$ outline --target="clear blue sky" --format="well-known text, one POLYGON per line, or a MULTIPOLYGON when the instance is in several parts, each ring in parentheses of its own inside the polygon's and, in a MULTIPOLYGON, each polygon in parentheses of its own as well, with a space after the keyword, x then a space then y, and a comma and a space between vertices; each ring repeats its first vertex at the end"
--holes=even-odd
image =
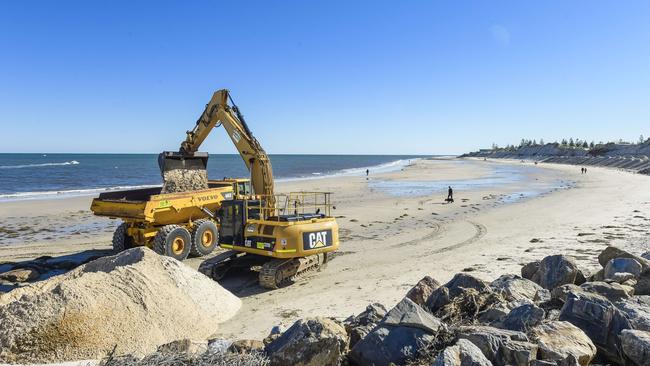
MULTIPOLYGON (((154 152, 177 148, 186 130, 190 129, 215 89, 229 88, 268 153, 432 154, 462 152, 496 144, 517 143, 523 137, 550 140, 572 137, 591 140, 637 139, 640 134, 650 135, 650 2, 644 1, 226 1, 0 1, 0 152, 154 152)), ((214 153, 235 152, 219 129, 206 142, 203 149, 214 153)))

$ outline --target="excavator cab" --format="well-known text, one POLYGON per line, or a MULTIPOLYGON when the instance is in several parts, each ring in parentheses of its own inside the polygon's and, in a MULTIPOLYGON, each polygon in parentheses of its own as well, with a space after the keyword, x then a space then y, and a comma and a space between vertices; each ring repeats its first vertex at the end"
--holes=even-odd
POLYGON ((171 170, 183 169, 186 170, 206 170, 208 158, 209 156, 207 152, 201 152, 187 153, 179 152, 166 151, 159 153, 158 162, 161 174, 162 175, 171 170))

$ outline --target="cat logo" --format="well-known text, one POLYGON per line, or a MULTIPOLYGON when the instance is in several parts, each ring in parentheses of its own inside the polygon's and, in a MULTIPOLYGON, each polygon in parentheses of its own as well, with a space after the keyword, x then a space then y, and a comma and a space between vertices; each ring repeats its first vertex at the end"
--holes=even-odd
POLYGON ((331 229, 323 231, 303 233, 303 250, 310 250, 322 248, 327 247, 332 245, 331 229))

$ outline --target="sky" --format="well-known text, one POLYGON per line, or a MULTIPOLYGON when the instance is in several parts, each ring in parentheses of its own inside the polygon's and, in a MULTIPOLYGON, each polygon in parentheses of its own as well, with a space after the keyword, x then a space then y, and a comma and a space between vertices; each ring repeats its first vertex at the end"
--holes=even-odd
MULTIPOLYGON (((496 144, 518 143, 523 138, 551 141, 570 137, 590 140, 637 140, 640 134, 650 137, 650 1, 629 1, 293 1, 8 1, 0 1, 0 152, 46 152, 150 153, 177 149, 187 130, 191 129, 214 91, 227 87, 268 154, 456 154, 496 144)), ((214 130, 201 149, 213 153, 236 153, 222 129, 214 130)))

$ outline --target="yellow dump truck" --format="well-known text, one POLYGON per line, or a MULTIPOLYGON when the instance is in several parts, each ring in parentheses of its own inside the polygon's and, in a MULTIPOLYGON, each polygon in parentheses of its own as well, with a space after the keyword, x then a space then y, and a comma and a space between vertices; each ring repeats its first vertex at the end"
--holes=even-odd
POLYGON ((161 187, 101 193, 98 198, 93 199, 91 209, 95 215, 119 219, 123 221, 114 232, 112 244, 115 251, 121 251, 136 246, 147 246, 160 254, 167 255, 183 261, 188 255, 201 256, 210 254, 219 243, 219 232, 215 215, 225 200, 246 197, 251 194, 250 179, 224 179, 222 180, 209 180, 208 189, 186 192, 161 194, 161 187))

